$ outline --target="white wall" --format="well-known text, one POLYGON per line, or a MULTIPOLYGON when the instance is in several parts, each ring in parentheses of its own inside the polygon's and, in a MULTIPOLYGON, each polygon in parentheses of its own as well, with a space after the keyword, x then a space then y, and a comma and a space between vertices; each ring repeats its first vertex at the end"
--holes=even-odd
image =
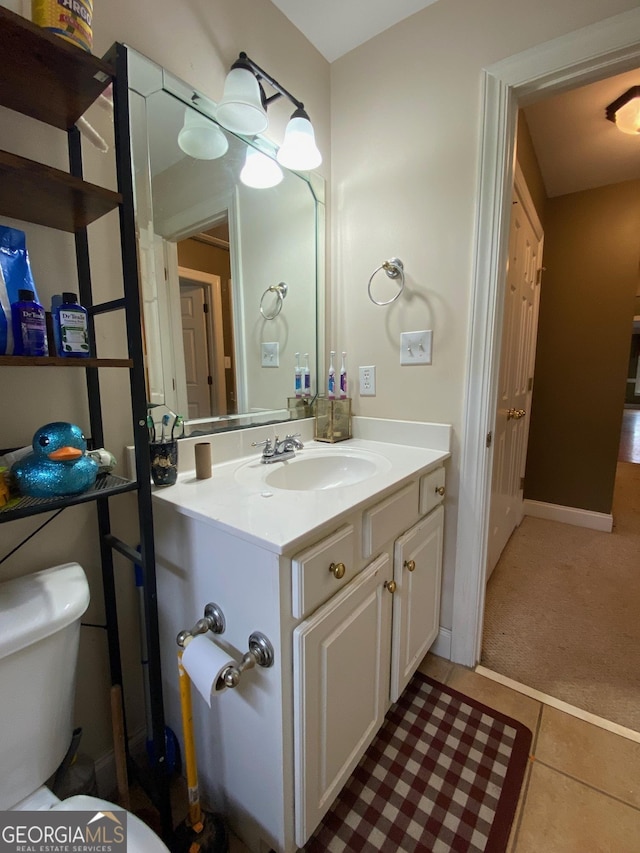
MULTIPOLYGON (((360 364, 377 366, 377 397, 355 399, 354 408, 361 415, 447 422, 454 426, 453 456, 448 472, 442 624, 451 628, 455 562, 460 450, 470 325, 472 260, 477 199, 482 70, 497 61, 594 22, 637 6, 629 0, 574 0, 570 2, 505 0, 477 3, 466 0, 441 0, 337 60, 331 67, 332 170, 332 348, 349 350, 352 375, 360 364), (407 283, 405 294, 389 308, 374 306, 367 297, 367 282, 374 269, 393 255, 404 261, 407 283), (433 328, 433 365, 422 367, 399 366, 399 332, 433 328)), ((385 284, 380 273, 373 282, 385 284)))

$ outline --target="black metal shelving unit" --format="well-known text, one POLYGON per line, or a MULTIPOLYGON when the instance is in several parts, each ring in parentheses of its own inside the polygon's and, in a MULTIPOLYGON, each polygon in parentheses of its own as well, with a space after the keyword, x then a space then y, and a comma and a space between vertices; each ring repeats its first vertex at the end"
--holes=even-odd
POLYGON ((129 370, 131 411, 134 434, 136 480, 132 481, 111 475, 100 476, 94 488, 78 496, 50 500, 23 498, 0 509, 0 523, 94 500, 97 511, 111 683, 123 686, 113 554, 114 550, 142 567, 143 576, 151 719, 153 731, 154 768, 144 767, 127 751, 128 768, 148 794, 160 813, 163 839, 171 846, 172 830, 161 679, 150 472, 146 418, 147 412, 131 165, 126 47, 116 43, 102 60, 62 40, 0 6, 0 105, 67 132, 70 170, 66 172, 0 150, 0 214, 74 234, 80 301, 88 310, 91 342, 95 353, 95 316, 112 311, 125 311, 128 347, 127 359, 81 359, 0 357, 0 366, 30 369, 83 369, 85 373, 92 442, 97 447, 105 446, 99 375, 104 368, 129 370), (111 83, 113 88, 115 147, 118 193, 83 181, 81 141, 76 121, 111 83), (119 212, 123 283, 123 297, 104 303, 93 304, 87 225, 116 208, 119 212), (126 491, 136 493, 139 526, 139 548, 121 541, 111 532, 110 501, 126 491))

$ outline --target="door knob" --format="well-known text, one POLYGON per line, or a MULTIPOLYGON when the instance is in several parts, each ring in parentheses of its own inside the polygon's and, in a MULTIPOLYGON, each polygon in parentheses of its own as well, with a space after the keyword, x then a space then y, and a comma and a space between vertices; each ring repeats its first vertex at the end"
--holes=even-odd
POLYGON ((392 580, 390 581, 385 581, 384 583, 384 587, 392 594, 396 591, 397 587, 396 581, 392 580))
POLYGON ((337 563, 330 563, 329 570, 333 575, 336 579, 341 579, 344 577, 346 569, 345 564, 341 562, 337 563))
POLYGON ((507 412, 507 420, 513 419, 518 420, 526 415, 526 411, 522 409, 518 409, 510 408, 507 412))
POLYGON ((413 572, 415 570, 416 566, 415 561, 411 559, 411 560, 404 561, 404 566, 406 567, 409 572, 413 572))

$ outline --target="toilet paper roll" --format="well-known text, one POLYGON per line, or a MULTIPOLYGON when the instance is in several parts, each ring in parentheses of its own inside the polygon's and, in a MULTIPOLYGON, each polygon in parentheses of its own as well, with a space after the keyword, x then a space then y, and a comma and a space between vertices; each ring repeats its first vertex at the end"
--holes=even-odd
POLYGON ((235 665, 235 661, 224 651, 204 635, 197 635, 187 645, 182 656, 182 664, 193 684, 211 708, 211 699, 227 689, 222 679, 222 674, 227 667, 235 665))
POLYGON ((207 442, 195 443, 194 451, 195 455, 195 470, 197 479, 206 479, 212 477, 212 467, 211 444, 207 442))

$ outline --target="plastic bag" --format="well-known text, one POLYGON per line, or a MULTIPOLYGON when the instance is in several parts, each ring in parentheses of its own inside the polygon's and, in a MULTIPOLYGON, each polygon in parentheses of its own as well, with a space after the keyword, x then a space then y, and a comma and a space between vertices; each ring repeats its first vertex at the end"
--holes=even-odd
POLYGON ((12 355, 14 348, 11 315, 11 304, 19 301, 19 290, 25 289, 33 291, 37 302, 38 297, 30 266, 26 244, 26 233, 18 229, 0 225, 0 355, 12 355))

